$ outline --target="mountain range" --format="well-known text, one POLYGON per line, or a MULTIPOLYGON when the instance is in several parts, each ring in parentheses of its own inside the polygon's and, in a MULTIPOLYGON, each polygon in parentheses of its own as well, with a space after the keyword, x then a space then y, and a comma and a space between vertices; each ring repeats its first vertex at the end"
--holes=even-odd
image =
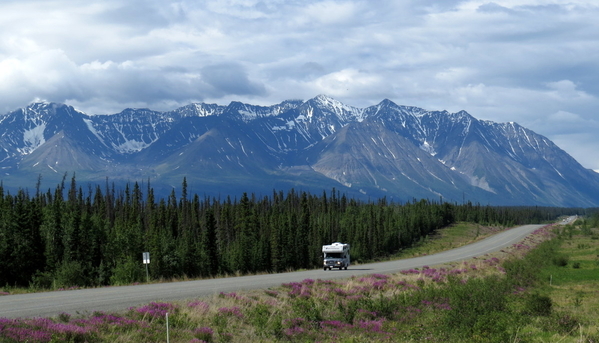
POLYGON ((594 207, 599 205, 599 174, 585 168, 547 138, 517 124, 478 120, 466 112, 430 111, 415 107, 401 106, 387 99, 367 108, 353 108, 322 94, 306 101, 290 100, 271 106, 259 106, 235 102, 225 105, 195 103, 170 111, 155 111, 148 109, 128 109, 111 115, 88 115, 65 104, 38 102, 0 116, 0 178, 5 188, 29 188, 41 179, 43 186, 53 187, 64 178, 75 175, 78 183, 109 183, 119 185, 129 182, 149 182, 153 188, 166 194, 180 187, 185 177, 190 193, 217 197, 238 196, 244 192, 269 195, 274 191, 303 190, 318 194, 335 190, 354 198, 375 200, 382 197, 400 202, 423 198, 461 203, 465 201, 494 205, 528 205, 574 207, 594 207))

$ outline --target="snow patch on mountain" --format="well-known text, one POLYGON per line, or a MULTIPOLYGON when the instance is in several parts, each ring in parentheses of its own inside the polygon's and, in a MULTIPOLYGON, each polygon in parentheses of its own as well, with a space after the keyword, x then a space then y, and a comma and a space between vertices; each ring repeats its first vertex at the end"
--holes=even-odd
POLYGON ((251 120, 257 118, 258 116, 256 112, 244 110, 239 110, 239 113, 247 120, 251 120))
POLYGON ((195 108, 196 113, 201 117, 204 117, 217 114, 217 113, 222 112, 222 108, 220 106, 216 106, 216 105, 211 106, 204 104, 199 103, 196 103, 192 104, 195 108))
POLYGON ((83 119, 89 131, 95 136, 103 143, 104 143, 103 139, 100 134, 95 128, 91 119, 83 119))
POLYGON ((142 141, 132 140, 126 140, 125 142, 119 145, 113 145, 115 149, 116 150, 121 153, 129 154, 133 153, 138 152, 148 147, 151 143, 149 144, 142 141))
POLYGON ((45 143, 44 132, 46 127, 46 123, 41 123, 43 124, 38 125, 31 129, 24 131, 23 136, 23 140, 25 147, 18 149, 20 153, 25 154, 25 155, 30 153, 40 146, 45 143))
POLYGON ((494 189, 492 189, 487 181, 485 176, 481 177, 480 177, 473 175, 470 177, 470 181, 472 185, 493 193, 496 193, 494 189))
POLYGON ((420 145, 420 149, 421 149, 426 152, 430 154, 431 156, 435 156, 437 154, 435 151, 433 146, 431 146, 426 140, 420 145))

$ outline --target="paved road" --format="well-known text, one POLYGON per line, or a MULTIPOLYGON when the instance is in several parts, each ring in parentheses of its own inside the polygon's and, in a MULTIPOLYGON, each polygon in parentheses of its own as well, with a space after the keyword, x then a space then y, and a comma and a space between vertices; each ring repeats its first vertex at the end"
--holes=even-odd
POLYGON ((44 317, 55 316, 63 312, 73 314, 97 311, 119 311, 154 301, 169 301, 189 299, 208 296, 221 292, 230 292, 254 289, 263 289, 279 286, 283 283, 301 281, 305 279, 331 279, 346 278, 351 276, 378 273, 394 273, 403 270, 463 260, 493 252, 518 242, 543 225, 527 225, 505 231, 475 243, 452 250, 428 256, 385 262, 350 266, 348 270, 323 271, 322 269, 287 273, 237 277, 170 283, 74 290, 0 296, 0 317, 14 318, 21 317, 44 317))

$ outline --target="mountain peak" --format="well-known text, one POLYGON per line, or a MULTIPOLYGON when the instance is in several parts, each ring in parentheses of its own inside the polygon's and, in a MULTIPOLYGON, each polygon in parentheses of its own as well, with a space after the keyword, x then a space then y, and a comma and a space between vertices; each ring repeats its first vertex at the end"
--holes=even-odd
POLYGON ((316 107, 326 113, 333 114, 338 118, 341 122, 346 123, 353 121, 361 122, 364 118, 364 109, 346 105, 339 101, 333 98, 323 94, 317 96, 305 102, 305 103, 312 107, 316 107))
POLYGON ((50 102, 43 100, 42 101, 38 101, 30 103, 25 109, 27 111, 35 112, 44 111, 48 112, 49 111, 54 111, 59 108, 61 108, 67 106, 67 105, 60 103, 50 102))
POLYGON ((338 101, 327 95, 323 94, 320 94, 313 98, 313 100, 323 103, 338 102, 338 101))

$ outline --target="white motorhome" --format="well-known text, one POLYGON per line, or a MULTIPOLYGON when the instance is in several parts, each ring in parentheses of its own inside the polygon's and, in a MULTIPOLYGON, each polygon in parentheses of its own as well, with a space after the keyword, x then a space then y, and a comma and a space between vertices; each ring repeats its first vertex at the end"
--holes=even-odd
POLYGON ((332 270, 332 268, 347 269, 350 264, 350 256, 349 251, 351 245, 338 242, 336 242, 329 245, 322 245, 323 259, 323 267, 326 272, 327 269, 332 270))

